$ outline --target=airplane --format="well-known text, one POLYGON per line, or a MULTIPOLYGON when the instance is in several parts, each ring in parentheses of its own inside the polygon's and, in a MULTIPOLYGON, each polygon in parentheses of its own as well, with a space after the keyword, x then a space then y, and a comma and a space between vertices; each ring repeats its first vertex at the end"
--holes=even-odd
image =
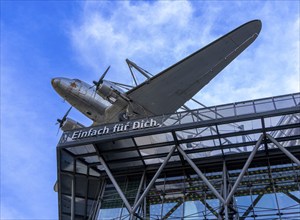
MULTIPOLYGON (((93 81, 94 86, 77 79, 71 79, 60 77, 52 79, 51 83, 56 92, 64 99, 86 116, 93 121, 92 126, 102 124, 134 119, 144 117, 173 113, 176 111, 188 101, 206 85, 221 71, 251 44, 255 41, 261 30, 262 25, 260 20, 253 20, 244 24, 183 59, 128 91, 124 91, 121 87, 111 82, 104 79, 110 67, 108 67, 98 81, 93 81)), ((84 127, 83 125, 67 117, 70 108, 62 119, 58 119, 59 127, 64 131, 84 127)))

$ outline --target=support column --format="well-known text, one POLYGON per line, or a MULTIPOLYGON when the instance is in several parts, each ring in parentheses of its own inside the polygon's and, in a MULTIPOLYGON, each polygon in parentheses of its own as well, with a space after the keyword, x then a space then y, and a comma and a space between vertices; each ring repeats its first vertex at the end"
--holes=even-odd
MULTIPOLYGON (((148 207, 147 204, 148 206, 147 202, 146 197, 144 197, 144 201, 142 202, 144 202, 143 206, 144 204, 143 209, 143 216, 145 220, 147 217, 147 209, 148 211, 150 208, 149 206, 149 209, 146 207, 148 207)), ((147 180, 147 176, 145 176, 144 184, 143 189, 144 191, 146 188, 147 180)))
POLYGON ((72 183, 71 190, 71 220, 75 220, 75 175, 74 174, 72 178, 72 182, 71 185, 72 183))
MULTIPOLYGON (((223 197, 226 198, 227 198, 227 191, 228 193, 227 184, 227 169, 225 160, 223 160, 223 197)), ((228 211, 228 204, 225 203, 224 205, 225 219, 229 219, 228 216, 229 218, 228 211)))
POLYGON ((75 220, 75 192, 76 187, 75 183, 76 179, 76 159, 74 159, 73 164, 73 170, 71 190, 71 220, 75 220))

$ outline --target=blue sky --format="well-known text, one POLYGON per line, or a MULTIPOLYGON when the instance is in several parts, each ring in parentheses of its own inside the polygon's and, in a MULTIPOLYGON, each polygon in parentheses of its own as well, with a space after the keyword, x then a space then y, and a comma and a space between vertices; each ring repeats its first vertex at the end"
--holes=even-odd
MULTIPOLYGON (((87 82, 97 79, 107 66, 112 65, 107 79, 125 83, 132 82, 124 59, 128 58, 153 74, 157 73, 226 33, 248 21, 261 18, 263 26, 260 35, 254 43, 196 96, 199 101, 207 105, 213 105, 290 93, 299 92, 299 34, 299 1, 180 1, 170 2, 118 1, 114 2, 102 1, 1 1, 1 183, 1 219, 58 219, 57 194, 52 190, 56 179, 56 145, 58 141, 56 119, 64 114, 69 107, 53 90, 50 83, 51 78, 59 76, 82 79, 87 82)), ((69 116, 88 126, 90 121, 73 109, 69 116)))

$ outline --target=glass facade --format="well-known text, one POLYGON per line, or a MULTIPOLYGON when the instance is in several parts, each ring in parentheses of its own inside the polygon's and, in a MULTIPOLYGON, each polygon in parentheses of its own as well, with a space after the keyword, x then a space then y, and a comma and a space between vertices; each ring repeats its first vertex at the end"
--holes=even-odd
MULTIPOLYGON (((128 131, 73 140, 74 132, 88 132, 91 128, 66 132, 62 136, 57 148, 58 166, 59 219, 218 219, 300 219, 300 106, 300 93, 235 103, 143 119, 135 120, 139 123, 151 120, 160 125, 143 129, 132 129, 128 131)), ((106 125, 109 130, 116 124, 109 124, 92 128, 99 129, 106 125)))
MULTIPOLYGON (((249 168, 235 194, 230 206, 229 215, 236 216, 240 219, 280 219, 279 215, 284 219, 300 219, 300 168, 293 163, 287 164, 269 165, 267 160, 265 166, 260 166, 249 168)), ((164 173, 156 181, 145 200, 146 202, 146 208, 141 211, 140 215, 145 219, 216 219, 222 215, 222 205, 219 201, 197 175, 188 175, 182 171, 175 176, 171 173, 169 178, 168 173, 164 173)), ((98 219, 129 219, 130 216, 127 211, 112 184, 108 184, 105 190, 104 198, 106 202, 102 205, 98 219)), ((139 183, 139 179, 129 177, 126 181, 119 181, 128 187, 123 191, 133 203, 139 183), (128 190, 133 193, 130 196, 128 190)), ((207 178, 218 191, 222 191, 224 186, 222 172, 206 173, 207 178)), ((235 182, 237 177, 241 170, 237 169, 228 172, 229 177, 228 184, 231 187, 235 182)))

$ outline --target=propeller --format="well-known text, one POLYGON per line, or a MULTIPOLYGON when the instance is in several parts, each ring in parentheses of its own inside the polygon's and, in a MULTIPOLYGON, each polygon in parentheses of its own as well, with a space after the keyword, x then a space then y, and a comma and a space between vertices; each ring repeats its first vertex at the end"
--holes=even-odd
POLYGON ((107 73, 110 68, 110 66, 109 66, 102 75, 98 81, 97 83, 97 81, 93 81, 94 86, 96 86, 96 92, 99 88, 99 87, 103 82, 103 80, 107 73))
POLYGON ((62 119, 57 119, 56 125, 59 124, 59 126, 57 134, 58 134, 59 130, 63 125, 63 124, 66 120, 68 115, 72 108, 72 105, 65 114, 62 119))

